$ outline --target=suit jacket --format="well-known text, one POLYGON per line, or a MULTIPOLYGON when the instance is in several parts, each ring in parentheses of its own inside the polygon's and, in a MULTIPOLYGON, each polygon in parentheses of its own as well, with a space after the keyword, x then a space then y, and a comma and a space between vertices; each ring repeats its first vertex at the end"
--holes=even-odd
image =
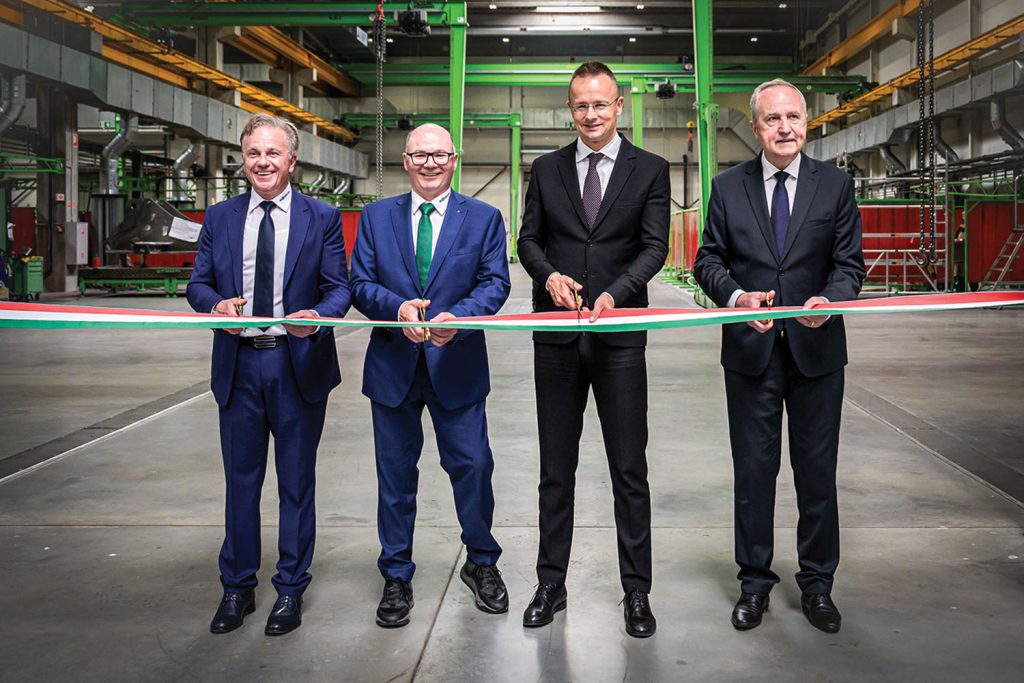
MULTIPOLYGON (((353 302, 358 310, 372 320, 397 320, 400 306, 406 300, 421 298, 430 300, 426 318, 447 311, 458 317, 494 315, 508 298, 511 287, 507 263, 504 223, 497 208, 452 191, 435 247, 425 288, 419 282, 412 236, 410 193, 373 202, 362 210, 351 267, 353 302)), ((414 378, 421 348, 435 393, 445 409, 456 409, 482 400, 490 389, 485 337, 481 330, 461 330, 446 346, 436 347, 432 343, 412 344, 403 334, 401 328, 373 328, 365 356, 362 392, 373 401, 395 408, 405 399, 414 378)))
MULTIPOLYGON (((340 215, 337 209, 302 194, 293 188, 284 279, 283 301, 286 314, 311 308, 323 317, 343 317, 351 304, 340 215)), ((210 312, 219 301, 242 295, 243 234, 250 194, 244 193, 210 207, 206 212, 193 271, 187 289, 188 302, 198 312, 210 312)), ((304 339, 289 335, 288 345, 293 371, 303 399, 311 403, 322 401, 341 380, 333 328, 323 327, 304 339)), ((212 360, 212 390, 219 405, 226 406, 231 394, 239 337, 215 329, 212 360)))
MULTIPOLYGON (((822 296, 833 302, 856 299, 865 275, 861 238, 861 223, 851 177, 845 171, 803 155, 783 253, 778 253, 769 217, 760 156, 724 172, 713 180, 702 245, 698 251, 694 271, 697 282, 718 306, 725 306, 734 291, 776 291, 776 306, 802 306, 811 296, 822 296)), ((848 363, 843 318, 835 316, 820 328, 810 329, 788 319, 785 329, 794 361, 803 375, 813 377, 833 372, 848 363)), ((749 375, 759 375, 766 368, 776 334, 760 334, 744 323, 723 325, 722 364, 726 369, 749 375)))
MULTIPOLYGON (((581 295, 588 308, 604 291, 612 295, 616 308, 644 308, 648 306, 647 283, 663 268, 668 249, 670 186, 668 161, 638 148, 624 138, 592 229, 588 229, 582 202, 575 160, 576 142, 539 158, 534 163, 526 196, 522 227, 518 241, 518 254, 524 267, 533 280, 534 311, 552 311, 556 308, 545 287, 548 277, 555 271, 569 276, 584 286, 581 295)), ((601 339, 613 346, 642 346, 646 344, 646 332, 601 334, 601 339)), ((564 344, 576 339, 578 332, 536 332, 534 341, 564 344)))

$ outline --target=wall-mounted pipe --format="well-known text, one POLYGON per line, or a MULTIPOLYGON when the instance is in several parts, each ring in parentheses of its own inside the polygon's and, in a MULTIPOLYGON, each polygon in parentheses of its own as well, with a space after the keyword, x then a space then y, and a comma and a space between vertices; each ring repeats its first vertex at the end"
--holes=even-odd
POLYGON ((26 99, 26 78, 24 74, 17 74, 9 81, 2 78, 3 100, 0 104, 0 135, 17 121, 23 111, 26 99))
POLYGON ((937 153, 941 155, 947 165, 958 162, 960 160, 958 155, 941 136, 940 126, 936 125, 934 142, 937 153))
POLYGON ((123 114, 117 114, 117 120, 121 128, 117 135, 107 143, 101 154, 100 189, 99 194, 114 195, 119 194, 118 181, 118 166, 119 158, 133 143, 138 131, 139 122, 138 117, 133 115, 126 118, 123 114))
POLYGON ((191 140, 189 144, 175 160, 172 166, 172 190, 170 194, 170 202, 187 202, 191 201, 188 191, 188 178, 191 165, 195 162, 199 155, 201 144, 191 140))
POLYGON ((326 175, 324 171, 319 171, 317 176, 314 180, 310 185, 308 189, 308 193, 312 195, 317 194, 320 189, 326 181, 326 175))
POLYGON ((236 195, 244 193, 247 191, 247 181, 245 173, 245 166, 242 162, 231 175, 230 183, 232 190, 232 195, 236 195))
POLYGON ((332 194, 340 194, 346 192, 349 187, 351 183, 351 177, 344 177, 341 181, 339 185, 332 190, 332 194))
POLYGON ((1005 117, 1005 98, 1000 96, 992 99, 990 103, 990 118, 992 127, 1009 146, 1015 150, 1019 150, 1024 149, 1024 139, 1019 132, 1010 125, 1005 117))
POLYGON ((885 162, 892 175, 898 176, 904 174, 907 170, 906 165, 894 154, 889 145, 882 145, 878 148, 881 156, 885 162))

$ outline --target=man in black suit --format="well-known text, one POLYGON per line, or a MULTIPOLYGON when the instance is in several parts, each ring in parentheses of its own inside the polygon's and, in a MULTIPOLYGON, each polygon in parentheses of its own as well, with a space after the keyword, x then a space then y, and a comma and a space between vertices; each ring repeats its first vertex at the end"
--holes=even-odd
MULTIPOLYGON (((780 468, 783 405, 787 413, 790 449, 799 513, 797 533, 800 571, 796 575, 803 612, 815 627, 832 634, 840 629, 841 617, 830 596, 839 556, 839 525, 836 495, 836 468, 847 350, 842 318, 808 315, 786 320, 724 325, 722 351, 735 482, 735 548, 742 594, 731 615, 734 627, 742 631, 758 626, 769 603, 768 593, 780 578, 771 570, 776 479, 780 468)), ((857 298, 865 273, 861 242, 861 225, 851 177, 844 171, 801 155, 806 133, 806 104, 800 90, 778 78, 758 86, 751 97, 752 127, 764 153, 721 174, 713 181, 705 229, 694 267, 697 282, 720 307, 759 307, 774 304, 811 308, 820 304, 857 298)))
POLYGON ((624 107, 614 74, 603 63, 589 62, 578 67, 570 82, 568 105, 580 138, 564 148, 538 158, 533 165, 518 248, 522 263, 534 282, 533 297, 535 311, 581 310, 580 332, 534 333, 535 373, 540 449, 538 589, 524 614, 524 627, 547 625, 566 604, 565 584, 573 531, 575 477, 584 412, 592 386, 597 404, 612 483, 626 630, 633 637, 653 636, 657 625, 648 600, 651 586, 650 494, 647 478, 647 383, 644 332, 597 334, 586 331, 587 321, 595 321, 604 310, 620 307, 647 308, 647 283, 663 266, 667 251, 670 193, 669 168, 666 160, 637 148, 616 132, 616 119, 624 107))

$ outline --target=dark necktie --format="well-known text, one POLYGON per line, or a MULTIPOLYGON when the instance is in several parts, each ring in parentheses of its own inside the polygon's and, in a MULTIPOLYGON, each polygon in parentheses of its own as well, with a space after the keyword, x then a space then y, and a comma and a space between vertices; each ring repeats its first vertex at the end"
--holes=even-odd
POLYGON ((430 217, 435 208, 431 203, 422 203, 420 207, 420 216, 417 229, 416 258, 417 270, 420 281, 421 287, 425 287, 430 269, 432 254, 432 243, 433 229, 430 217))
POLYGON ((275 202, 267 200, 260 203, 260 207, 264 209, 264 214, 260 223, 256 251, 255 271, 253 291, 253 302, 252 315, 259 317, 273 317, 274 289, 274 267, 275 235, 274 225, 271 213, 275 202))
POLYGON ((780 171, 774 174, 776 182, 772 197, 771 218, 779 257, 782 258, 790 217, 789 195, 785 184, 789 174, 784 171, 780 171))
POLYGON ((588 154, 589 165, 583 186, 582 199, 583 206, 587 221, 588 229, 592 228, 598 214, 602 199, 601 183, 597 170, 597 163, 605 156, 598 152, 588 154))

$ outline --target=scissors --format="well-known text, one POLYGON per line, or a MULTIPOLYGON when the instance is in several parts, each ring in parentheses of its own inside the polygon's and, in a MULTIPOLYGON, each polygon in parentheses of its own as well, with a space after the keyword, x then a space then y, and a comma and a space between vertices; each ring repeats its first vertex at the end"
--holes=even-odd
MULTIPOLYGON (((430 340, 430 329, 427 327, 422 327, 422 339, 424 343, 430 340)), ((427 322, 426 306, 419 306, 420 316, 420 322, 427 322)))

